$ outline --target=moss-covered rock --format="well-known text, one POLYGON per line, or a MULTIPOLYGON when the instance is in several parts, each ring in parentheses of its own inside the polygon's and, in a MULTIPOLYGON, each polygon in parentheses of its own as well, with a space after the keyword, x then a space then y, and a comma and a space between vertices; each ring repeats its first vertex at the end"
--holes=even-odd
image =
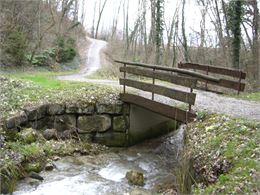
POLYGON ((21 142, 28 144, 30 144, 36 141, 38 137, 38 136, 37 132, 33 129, 31 128, 28 128, 24 129, 20 132, 18 133, 18 137, 21 142))
POLYGON ((130 170, 132 171, 128 171, 126 174, 126 178, 130 184, 141 186, 145 185, 144 184, 144 177, 143 173, 136 171, 130 170))

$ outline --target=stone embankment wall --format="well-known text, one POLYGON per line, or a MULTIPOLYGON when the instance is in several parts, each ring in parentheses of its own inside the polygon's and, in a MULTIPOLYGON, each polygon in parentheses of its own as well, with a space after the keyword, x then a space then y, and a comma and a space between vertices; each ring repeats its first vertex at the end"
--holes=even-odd
POLYGON ((82 140, 94 141, 109 146, 126 146, 128 143, 127 134, 129 126, 129 117, 130 113, 129 105, 121 102, 113 104, 100 104, 98 103, 85 105, 61 104, 53 103, 55 104, 46 104, 33 107, 25 108, 19 113, 7 119, 4 123, 4 128, 8 134, 16 133, 24 128, 30 127, 42 131, 44 133, 56 132, 58 137, 68 137, 73 134, 75 134, 82 140))

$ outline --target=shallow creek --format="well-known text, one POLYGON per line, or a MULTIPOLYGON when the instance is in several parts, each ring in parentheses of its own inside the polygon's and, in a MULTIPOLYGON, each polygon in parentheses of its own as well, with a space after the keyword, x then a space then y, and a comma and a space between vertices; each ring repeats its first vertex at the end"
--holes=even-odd
POLYGON ((183 139, 184 125, 174 132, 162 137, 146 141, 140 144, 127 148, 114 148, 109 150, 109 152, 94 156, 75 156, 65 157, 55 162, 55 169, 50 172, 43 171, 39 174, 44 177, 44 181, 40 182, 28 178, 19 182, 17 190, 14 194, 30 194, 63 195, 84 194, 88 195, 109 194, 131 194, 137 190, 140 193, 151 193, 158 189, 159 186, 171 185, 174 184, 175 178, 172 170, 177 164, 177 157, 183 146, 183 139), (125 177, 126 171, 134 170, 143 172, 145 177, 145 184, 143 187, 133 186, 128 183, 125 177))

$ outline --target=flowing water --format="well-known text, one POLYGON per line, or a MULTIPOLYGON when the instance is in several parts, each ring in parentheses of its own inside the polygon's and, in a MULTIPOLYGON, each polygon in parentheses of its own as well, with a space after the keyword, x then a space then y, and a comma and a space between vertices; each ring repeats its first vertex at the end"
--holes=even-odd
POLYGON ((38 195, 42 194, 51 195, 63 195, 84 194, 88 195, 109 194, 130 194, 136 190, 140 193, 151 193, 160 186, 174 184, 175 178, 172 170, 177 164, 177 157, 183 146, 183 139, 184 125, 181 128, 165 136, 155 139, 146 141, 141 144, 127 148, 115 148, 106 153, 101 154, 94 156, 75 156, 65 157, 55 162, 55 169, 50 172, 42 172, 39 174, 45 178, 43 182, 36 181, 28 178, 21 181, 18 185, 17 191, 13 194, 33 194, 38 195), (145 177, 145 185, 141 187, 130 185, 125 178, 126 172, 132 170, 134 170, 143 172, 145 177))

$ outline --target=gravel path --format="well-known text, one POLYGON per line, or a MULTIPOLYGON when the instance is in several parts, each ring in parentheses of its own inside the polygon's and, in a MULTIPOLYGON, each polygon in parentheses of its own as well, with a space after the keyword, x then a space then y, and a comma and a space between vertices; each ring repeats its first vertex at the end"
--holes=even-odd
MULTIPOLYGON (((192 108, 198 111, 206 111, 212 113, 221 113, 229 115, 234 117, 238 117, 245 118, 253 120, 260 120, 260 102, 241 100, 234 98, 216 94, 214 93, 197 90, 193 91, 197 94, 195 104, 192 108)), ((119 87, 119 81, 107 80, 88 79, 87 76, 93 73, 97 70, 102 66, 100 58, 100 54, 107 44, 107 42, 99 40, 89 38, 91 44, 87 52, 87 59, 85 64, 80 73, 76 74, 63 76, 59 76, 58 79, 63 80, 69 80, 76 81, 89 82, 98 84, 114 86, 115 87, 119 87)), ((158 101, 169 104, 174 104, 174 101, 168 98, 156 94, 155 99, 158 101)), ((140 95, 148 97, 151 96, 150 93, 140 92, 140 95)))
POLYGON ((90 80, 85 78, 90 75, 100 68, 101 68, 100 53, 103 50, 101 49, 105 49, 107 42, 101 40, 91 39, 93 38, 88 38, 90 45, 86 55, 87 55, 85 64, 84 65, 78 74, 69 75, 61 76, 56 77, 60 80, 64 80, 83 81, 88 81, 90 80))

